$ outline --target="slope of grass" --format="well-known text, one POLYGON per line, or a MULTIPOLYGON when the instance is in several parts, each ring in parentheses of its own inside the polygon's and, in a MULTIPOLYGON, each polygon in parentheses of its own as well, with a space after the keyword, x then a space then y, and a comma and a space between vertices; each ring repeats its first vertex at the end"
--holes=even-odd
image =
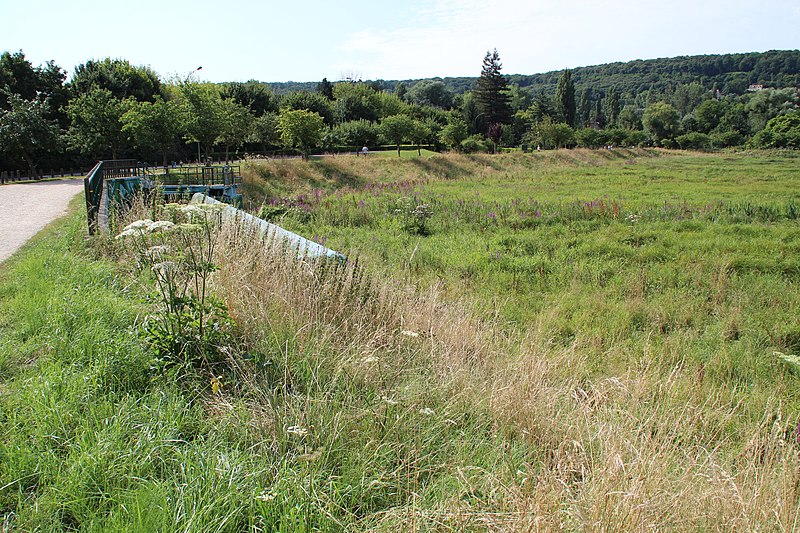
POLYGON ((299 262, 239 227, 220 228, 211 283, 236 323, 236 342, 224 347, 225 364, 179 376, 161 369, 142 337, 143 317, 156 309, 151 281, 135 250, 112 238, 85 239, 80 213, 56 225, 0 269, 0 509, 5 530, 377 531, 416 530, 794 530, 798 524, 798 376, 772 352, 798 353, 797 221, 792 209, 793 157, 775 156, 763 173, 777 180, 747 178, 766 156, 679 156, 661 153, 574 152, 559 154, 434 157, 428 160, 361 159, 254 163, 247 178, 250 195, 276 191, 280 200, 251 196, 251 204, 351 255, 348 265, 299 262), (645 185, 617 184, 614 176, 633 165, 657 175, 669 202, 645 185), (397 212, 399 197, 430 204, 433 216, 420 224, 397 212), (714 182, 716 172, 743 181, 737 188, 714 182), (513 194, 539 179, 536 198, 513 194), (574 174, 592 168, 599 182, 584 182, 574 174), (548 190, 572 190, 569 200, 548 190))

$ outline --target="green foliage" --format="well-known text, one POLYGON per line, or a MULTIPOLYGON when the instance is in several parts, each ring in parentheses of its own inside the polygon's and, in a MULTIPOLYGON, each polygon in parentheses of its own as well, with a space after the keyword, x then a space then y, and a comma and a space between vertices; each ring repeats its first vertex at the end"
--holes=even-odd
POLYGON ((229 148, 238 149, 254 134, 255 118, 246 107, 232 100, 223 99, 221 103, 223 120, 221 131, 217 141, 225 147, 225 159, 229 160, 229 148))
POLYGON ((704 133, 696 132, 691 132, 676 137, 675 141, 681 149, 698 150, 709 150, 712 146, 712 140, 710 136, 704 133))
POLYGON ((341 82, 334 85, 335 109, 336 118, 338 122, 346 122, 356 120, 361 120, 376 121, 380 118, 381 108, 381 99, 379 94, 372 87, 365 83, 355 82, 356 83, 345 82, 341 82))
POLYGON ((175 101, 166 101, 157 95, 154 102, 131 102, 120 118, 123 133, 127 134, 138 148, 156 151, 162 155, 162 165, 167 165, 168 152, 176 142, 181 128, 181 120, 180 109, 175 101))
POLYGON ((560 122, 564 122, 571 127, 575 125, 576 102, 575 97, 575 89, 570 69, 565 69, 560 76, 556 89, 556 96, 557 108, 560 118, 560 122))
POLYGON ((444 109, 451 109, 453 102, 453 95, 441 80, 422 80, 413 85, 408 91, 405 96, 406 101, 421 106, 432 106, 444 109))
POLYGON ((28 167, 30 175, 35 175, 37 164, 41 157, 58 148, 60 144, 60 133, 56 122, 47 118, 48 106, 41 99, 26 100, 15 94, 7 94, 7 101, 10 109, 0 109, 0 154, 4 154, 9 161, 19 156, 24 160, 28 167))
POLYGON ((161 83, 157 74, 148 67, 131 65, 127 60, 106 58, 101 60, 89 60, 77 66, 70 82, 70 87, 74 97, 98 90, 106 90, 115 98, 121 100, 131 97, 138 101, 153 101, 155 97, 161 93, 161 83))
POLYGON ((382 136, 387 142, 397 145, 398 158, 400 155, 400 146, 404 141, 411 140, 415 131, 415 121, 410 117, 406 115, 394 115, 383 119, 379 128, 382 136))
POLYGON ((272 92, 267 84, 253 80, 244 83, 238 82, 229 82, 224 85, 221 93, 223 98, 232 100, 251 111, 255 117, 260 117, 268 113, 277 113, 279 109, 279 100, 272 92))
POLYGON ((203 147, 206 157, 210 157, 213 148, 225 129, 226 123, 225 110, 219 87, 213 84, 188 82, 180 85, 179 103, 183 120, 183 130, 185 138, 190 142, 199 142, 203 147))
POLYGON ((142 269, 151 272, 155 283, 159 309, 145 319, 143 329, 144 337, 151 349, 162 372, 176 365, 179 375, 189 369, 203 369, 213 372, 215 366, 222 362, 224 349, 231 344, 232 323, 224 304, 211 297, 208 292, 209 275, 217 269, 212 262, 216 245, 218 205, 185 205, 171 204, 163 207, 166 217, 172 219, 159 221, 141 220, 128 225, 118 236, 137 258, 142 269))
POLYGON ((280 133, 278 130, 278 113, 266 113, 254 119, 251 135, 247 142, 249 142, 261 145, 262 149, 265 150, 269 147, 280 144, 280 133))
POLYGON ((316 113, 321 116, 327 125, 332 125, 334 122, 335 112, 333 103, 327 99, 324 95, 314 92, 294 92, 284 95, 281 99, 281 109, 304 110, 316 113))
POLYGON ((491 54, 488 50, 483 60, 481 75, 475 83, 474 93, 476 102, 484 120, 485 125, 497 123, 502 124, 510 124, 512 117, 508 87, 508 80, 501 74, 502 64, 496 48, 491 54))
POLYGON ((463 141, 468 137, 468 127, 465 121, 459 117, 453 116, 449 118, 448 122, 441 130, 439 134, 439 140, 450 149, 458 149, 463 141))
POLYGON ((547 118, 539 123, 534 124, 528 136, 528 139, 532 145, 538 145, 544 148, 553 148, 557 149, 571 145, 575 142, 575 132, 567 123, 557 123, 547 118))
POLYGON ((413 235, 427 235, 431 232, 426 224, 433 214, 430 205, 425 203, 421 203, 416 197, 402 197, 397 200, 394 212, 400 219, 402 228, 407 232, 413 235))
POLYGON ((672 138, 677 134, 680 117, 674 107, 665 102, 657 102, 647 107, 642 116, 642 122, 645 129, 653 138, 656 143, 662 142, 663 140, 672 138))
POLYGON ((311 149, 321 145, 324 125, 324 118, 317 113, 301 109, 295 110, 286 108, 282 109, 278 117, 278 127, 283 145, 288 148, 298 150, 306 159, 311 149))
POLYGON ((71 120, 71 124, 67 137, 69 146, 86 154, 90 154, 96 159, 102 159, 106 158, 117 159, 119 150, 125 143, 127 137, 123 131, 122 118, 132 103, 133 99, 125 101, 117 99, 109 90, 105 89, 94 88, 71 100, 67 108, 67 113, 71 120))
POLYGON ((479 134, 475 134, 465 138, 459 143, 459 151, 467 154, 474 153, 487 153, 492 151, 483 136, 479 134))
POLYGON ((361 119, 362 120, 350 121, 337 125, 330 131, 330 143, 335 146, 352 146, 356 147, 367 146, 373 146, 377 144, 379 133, 379 128, 376 123, 361 119))
POLYGON ((796 149, 800 148, 800 111, 795 111, 791 113, 777 116, 769 121, 764 129, 756 134, 750 142, 751 146, 757 148, 787 148, 796 149))

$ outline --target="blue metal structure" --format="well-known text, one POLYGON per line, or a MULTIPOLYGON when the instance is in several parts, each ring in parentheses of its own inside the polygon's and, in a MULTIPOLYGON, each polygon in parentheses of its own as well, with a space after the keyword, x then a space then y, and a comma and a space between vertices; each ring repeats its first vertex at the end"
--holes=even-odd
POLYGON ((202 193, 232 204, 240 204, 241 196, 238 192, 238 187, 241 182, 239 165, 211 165, 188 167, 150 167, 133 160, 104 160, 97 163, 84 180, 88 225, 90 234, 94 234, 99 227, 106 227, 108 214, 131 198, 137 192, 157 191, 169 200, 187 198, 196 193, 202 193))

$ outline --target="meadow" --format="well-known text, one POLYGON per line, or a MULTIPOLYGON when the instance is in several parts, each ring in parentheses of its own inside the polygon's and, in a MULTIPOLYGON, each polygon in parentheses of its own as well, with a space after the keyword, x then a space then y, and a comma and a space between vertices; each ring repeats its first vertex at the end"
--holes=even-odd
MULTIPOLYGON (((0 268, 0 512, 7 530, 346 531, 666 530, 796 530, 799 504, 798 368, 786 359, 800 352, 798 186, 797 155, 781 153, 692 154, 647 150, 563 151, 528 154, 451 155, 251 161, 244 169, 245 207, 349 256, 347 264, 302 262, 238 227, 224 225, 214 233, 209 285, 231 318, 232 335, 214 337, 214 359, 166 367, 154 352, 147 319, 160 311, 152 271, 126 239, 87 238, 79 207, 0 268)), ((129 218, 166 217, 157 207, 141 205, 129 218)))

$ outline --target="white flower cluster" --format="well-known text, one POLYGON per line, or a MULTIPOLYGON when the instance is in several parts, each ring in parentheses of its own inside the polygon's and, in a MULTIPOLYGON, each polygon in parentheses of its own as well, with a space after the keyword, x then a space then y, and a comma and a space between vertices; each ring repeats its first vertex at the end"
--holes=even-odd
POLYGON ((141 235, 158 231, 167 231, 174 228, 175 224, 169 221, 161 220, 155 222, 149 219, 135 221, 124 228, 121 233, 116 236, 116 239, 121 239, 130 236, 137 235, 141 235))

